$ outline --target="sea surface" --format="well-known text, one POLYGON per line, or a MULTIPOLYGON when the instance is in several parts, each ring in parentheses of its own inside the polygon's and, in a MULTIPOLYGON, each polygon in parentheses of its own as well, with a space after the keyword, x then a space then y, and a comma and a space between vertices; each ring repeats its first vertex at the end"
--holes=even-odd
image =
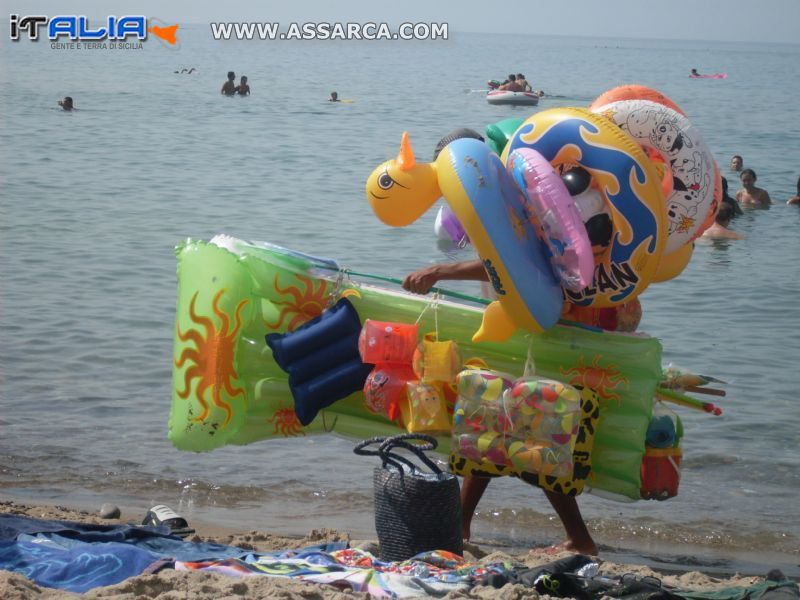
MULTIPOLYGON (((350 530, 357 537, 373 537, 371 460, 351 454, 354 442, 331 436, 268 441, 201 454, 178 452, 166 438, 170 401, 176 284, 174 247, 186 238, 207 239, 220 232, 331 257, 352 269, 398 277, 424 265, 449 259, 438 249, 433 231, 434 210, 408 229, 392 229, 376 221, 364 197, 364 180, 376 165, 396 154, 402 131, 409 131, 417 156, 428 161, 438 139, 454 127, 481 129, 499 120, 557 106, 586 106, 604 90, 630 82, 656 87, 678 103, 701 133, 726 176, 731 155, 740 153, 776 202, 769 210, 748 210, 732 224, 745 240, 698 243, 690 266, 676 280, 651 286, 643 295, 644 316, 640 329, 662 340, 665 365, 670 362, 726 381, 721 418, 678 407, 685 426, 683 471, 677 498, 624 504, 587 494, 579 502, 591 529, 606 555, 695 568, 762 571, 763 564, 800 574, 800 415, 799 380, 800 209, 784 205, 800 174, 800 120, 798 116, 800 45, 784 45, 450 33, 451 40, 419 42, 295 41, 216 42, 206 26, 181 27, 178 50, 151 38, 141 50, 51 49, 47 42, 11 42, 4 32, 0 74, 2 204, 0 222, 0 498, 95 508, 107 500, 143 513, 152 505, 165 502, 191 521, 296 534, 324 526, 350 530), (524 71, 532 85, 549 93, 536 109, 488 105, 478 89, 511 71, 524 71), (229 69, 249 78, 251 97, 221 98, 219 91, 229 69), (689 80, 692 69, 729 74, 725 80, 689 80), (70 94, 78 112, 57 111, 56 100, 70 94), (331 90, 352 103, 326 103, 331 90), (191 76, 174 71, 195 66, 191 76)), ((520 548, 559 542, 564 533, 541 492, 515 480, 494 481, 480 505, 473 529, 475 539, 520 548)))

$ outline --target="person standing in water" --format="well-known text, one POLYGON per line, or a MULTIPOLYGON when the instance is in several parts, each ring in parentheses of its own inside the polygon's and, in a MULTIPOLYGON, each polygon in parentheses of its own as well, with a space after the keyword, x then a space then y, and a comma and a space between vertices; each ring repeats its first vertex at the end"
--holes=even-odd
POLYGON ((236 91, 241 96, 245 96, 250 95, 250 88, 248 84, 248 79, 246 76, 242 76, 238 87, 236 91))
POLYGON ((769 194, 766 190, 756 187, 757 175, 752 169, 745 169, 741 171, 740 178, 743 188, 736 192, 736 200, 741 204, 762 207, 768 207, 772 203, 769 194))
POLYGON ((227 79, 223 85, 220 93, 227 96, 232 96, 236 94, 237 88, 234 81, 235 79, 235 74, 233 71, 229 71, 227 75, 227 79))
POLYGON ((716 239, 743 239, 743 235, 728 228, 730 222, 733 215, 731 207, 728 204, 722 203, 715 218, 715 221, 700 237, 716 239))

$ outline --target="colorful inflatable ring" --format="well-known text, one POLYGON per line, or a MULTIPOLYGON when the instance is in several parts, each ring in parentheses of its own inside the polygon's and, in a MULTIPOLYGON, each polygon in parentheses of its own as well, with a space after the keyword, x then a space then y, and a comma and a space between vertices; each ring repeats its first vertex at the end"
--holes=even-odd
POLYGON ((668 107, 684 116, 685 114, 672 100, 662 93, 654 89, 640 85, 627 85, 614 88, 600 95, 589 107, 590 111, 595 112, 598 107, 615 102, 623 100, 648 100, 668 107))
POLYGON ((592 285, 577 293, 565 289, 567 300, 581 306, 608 307, 630 301, 647 288, 657 269, 667 237, 663 194, 656 169, 639 146, 609 120, 582 109, 572 108, 557 108, 534 114, 520 127, 504 151, 503 161, 514 150, 527 147, 538 151, 562 173, 579 165, 591 174, 611 214, 613 230, 609 245, 595 257, 595 271, 592 285))
MULTIPOLYGON (((654 89, 640 85, 627 85, 617 87, 602 94, 590 105, 589 110, 617 101, 642 99, 640 100, 649 100, 666 106, 682 115, 686 115, 672 100, 662 93, 654 89)), ((693 246, 687 245, 675 252, 663 255, 653 282, 663 282, 678 276, 688 264, 693 253, 693 246)), ((657 151, 645 147, 648 156, 658 169, 662 179, 662 187, 665 198, 669 198, 673 191, 673 180, 670 166, 666 164, 661 154, 657 151)), ((700 227, 699 235, 709 227, 713 221, 713 217, 700 227)))
POLYGON ((575 202, 561 178, 549 162, 536 151, 528 148, 523 148, 510 153, 507 164, 507 169, 526 198, 527 204, 538 222, 540 236, 550 251, 550 262, 562 286, 577 292, 591 284, 594 269, 594 262, 590 240, 575 202))
POLYGON ((399 156, 378 166, 366 181, 366 195, 377 217, 386 224, 401 227, 412 223, 428 210, 439 197, 443 196, 468 235, 483 263, 498 298, 486 307, 482 325, 473 337, 474 341, 505 341, 519 328, 535 332, 546 330, 557 323, 563 304, 561 288, 547 259, 545 247, 529 217, 524 198, 497 155, 483 142, 469 138, 457 139, 446 146, 434 163, 416 163, 406 132, 403 134, 399 156))
POLYGON ((664 252, 668 255, 692 240, 706 218, 714 203, 714 182, 715 174, 713 158, 699 133, 686 117, 664 105, 647 100, 622 100, 597 107, 593 111, 609 118, 639 144, 651 151, 657 151, 671 166, 673 181, 673 192, 666 200, 668 223, 668 236, 664 252))
MULTIPOLYGON (((639 99, 652 101, 669 107, 682 115, 686 115, 672 100, 662 93, 652 88, 640 85, 628 85, 617 87, 602 94, 590 105, 589 110, 596 113, 595 108, 618 101, 639 99)), ((645 151, 658 170, 662 180, 662 188, 666 199, 673 193, 673 181, 670 167, 659 152, 654 150, 650 151, 645 147, 645 151)))

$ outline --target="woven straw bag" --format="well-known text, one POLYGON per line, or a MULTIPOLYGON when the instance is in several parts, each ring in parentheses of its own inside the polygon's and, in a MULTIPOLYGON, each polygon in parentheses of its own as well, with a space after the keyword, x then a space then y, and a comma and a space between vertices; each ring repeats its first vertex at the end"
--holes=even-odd
POLYGON ((463 542, 461 534, 461 507, 458 480, 453 474, 443 472, 424 452, 437 448, 436 438, 422 434, 402 434, 394 437, 378 437, 363 441, 354 448, 355 454, 379 456, 383 464, 374 470, 375 525, 380 547, 380 559, 386 561, 403 561, 421 552, 436 550, 445 550, 463 555, 463 542), (405 449, 417 457, 431 472, 422 471, 413 461, 397 453, 396 449, 405 449), (367 449, 374 444, 378 446, 377 450, 367 449), (424 443, 411 443, 410 440, 418 440, 424 443))

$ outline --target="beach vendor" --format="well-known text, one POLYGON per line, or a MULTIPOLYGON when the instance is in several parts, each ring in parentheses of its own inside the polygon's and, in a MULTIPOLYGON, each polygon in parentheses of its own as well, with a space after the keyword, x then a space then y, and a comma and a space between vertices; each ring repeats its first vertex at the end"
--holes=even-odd
MULTIPOLYGON (((465 280, 485 282, 491 281, 481 259, 453 263, 441 263, 428 266, 408 274, 404 279, 402 284, 403 288, 414 293, 425 294, 440 280, 465 280)), ((569 496, 543 489, 545 495, 561 521, 567 534, 567 539, 557 548, 578 553, 593 555, 597 554, 598 549, 587 528, 574 496, 569 496)), ((471 522, 478 504, 490 481, 489 477, 464 476, 461 491, 462 515, 462 535, 465 540, 471 539, 471 522)), ((434 161, 449 142, 465 137, 471 137, 482 139, 480 135, 468 129, 457 129, 442 138, 437 145, 434 154, 434 161)))
MULTIPOLYGON (((596 555, 598 551, 597 546, 588 530, 575 497, 544 489, 542 490, 561 521, 567 536, 565 541, 553 547, 554 551, 568 551, 581 554, 596 555)), ((455 263, 444 263, 431 265, 408 274, 402 284, 405 289, 414 293, 425 294, 440 280, 468 280, 488 282, 490 278, 480 259, 455 263)), ((478 504, 490 482, 490 477, 465 476, 461 490, 462 514, 462 535, 466 541, 471 537, 471 522, 478 504)), ((634 331, 641 317, 641 313, 638 299, 625 305, 583 313, 575 312, 570 314, 572 319, 581 320, 582 316, 600 312, 616 313, 620 312, 635 313, 639 316, 632 319, 610 318, 614 315, 599 315, 600 321, 612 321, 617 324, 618 330, 634 331), (631 311, 629 305, 635 304, 635 311, 631 311)), ((523 476, 522 480, 536 486, 535 479, 531 480, 523 476)))

